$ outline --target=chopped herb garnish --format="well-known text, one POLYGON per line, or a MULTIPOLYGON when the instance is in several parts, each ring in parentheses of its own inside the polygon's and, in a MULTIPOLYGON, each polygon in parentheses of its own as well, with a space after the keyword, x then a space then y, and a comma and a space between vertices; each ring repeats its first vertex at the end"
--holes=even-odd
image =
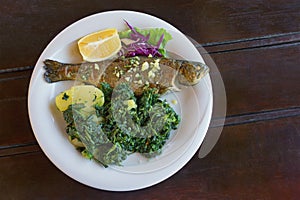
POLYGON ((66 101, 69 99, 69 95, 68 95, 65 93, 64 92, 62 99, 66 101))

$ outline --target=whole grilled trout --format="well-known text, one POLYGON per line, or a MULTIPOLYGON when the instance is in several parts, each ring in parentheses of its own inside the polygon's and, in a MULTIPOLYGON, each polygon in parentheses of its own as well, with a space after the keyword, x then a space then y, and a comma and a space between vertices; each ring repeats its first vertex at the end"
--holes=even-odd
POLYGON ((121 57, 114 60, 108 60, 97 62, 89 62, 74 64, 61 63, 57 61, 47 59, 44 62, 45 66, 44 67, 46 71, 44 75, 45 80, 50 83, 55 82, 69 80, 75 80, 99 87, 101 82, 107 82, 111 87, 115 88, 117 84, 127 82, 131 87, 136 95, 141 95, 145 87, 156 88, 158 89, 158 93, 163 94, 168 91, 179 91, 182 86, 189 86, 197 84, 209 71, 209 69, 205 64, 197 62, 191 62, 180 60, 176 60, 165 58, 143 57, 135 57, 123 58, 121 57))

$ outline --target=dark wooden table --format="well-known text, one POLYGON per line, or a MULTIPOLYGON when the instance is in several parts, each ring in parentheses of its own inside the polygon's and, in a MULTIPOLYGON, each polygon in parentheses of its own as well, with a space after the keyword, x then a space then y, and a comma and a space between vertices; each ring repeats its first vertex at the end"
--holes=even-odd
POLYGON ((0 8, 0 110, 1 115, 0 126, 0 199, 167 199, 292 199, 300 199, 300 0, 255 0, 249 1, 201 0, 197 1, 185 0, 160 1, 156 0, 149 1, 137 0, 123 1, 119 0, 111 1, 78 1, 65 0, 61 1, 24 0, 18 1, 2 0, 0 8), (124 9, 144 12, 164 19, 200 43, 214 60, 220 71, 225 85, 227 96, 227 117, 221 137, 211 153, 201 160, 197 154, 177 173, 168 179, 152 187, 132 192, 111 192, 94 189, 79 183, 68 177, 52 164, 41 150, 32 132, 27 112, 27 91, 33 67, 44 48, 63 28, 84 17, 102 11, 124 9))

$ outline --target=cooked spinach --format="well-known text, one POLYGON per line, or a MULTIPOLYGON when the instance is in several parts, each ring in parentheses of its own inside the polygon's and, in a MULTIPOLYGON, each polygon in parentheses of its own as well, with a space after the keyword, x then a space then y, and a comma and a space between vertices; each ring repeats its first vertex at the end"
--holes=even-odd
POLYGON ((165 100, 159 99, 156 89, 146 89, 141 96, 136 97, 133 92, 127 84, 121 84, 113 89, 106 83, 100 85, 105 97, 105 102, 103 106, 95 106, 95 112, 85 112, 85 104, 73 104, 63 113, 65 120, 68 124, 66 130, 71 139, 76 138, 83 143, 83 147, 76 148, 86 157, 95 159, 105 166, 112 165, 121 165, 122 161, 129 155, 136 152, 141 153, 147 157, 152 157, 161 153, 162 148, 168 139, 171 131, 177 128, 180 121, 180 117, 176 113, 165 100))

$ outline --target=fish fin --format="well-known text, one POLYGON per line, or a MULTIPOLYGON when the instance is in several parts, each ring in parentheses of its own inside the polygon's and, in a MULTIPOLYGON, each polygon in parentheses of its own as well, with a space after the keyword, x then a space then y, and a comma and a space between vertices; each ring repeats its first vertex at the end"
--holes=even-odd
POLYGON ((48 59, 44 61, 44 69, 47 71, 44 74, 44 78, 46 82, 50 83, 54 82, 59 81, 59 75, 58 70, 63 67, 63 64, 59 62, 52 60, 48 59))

